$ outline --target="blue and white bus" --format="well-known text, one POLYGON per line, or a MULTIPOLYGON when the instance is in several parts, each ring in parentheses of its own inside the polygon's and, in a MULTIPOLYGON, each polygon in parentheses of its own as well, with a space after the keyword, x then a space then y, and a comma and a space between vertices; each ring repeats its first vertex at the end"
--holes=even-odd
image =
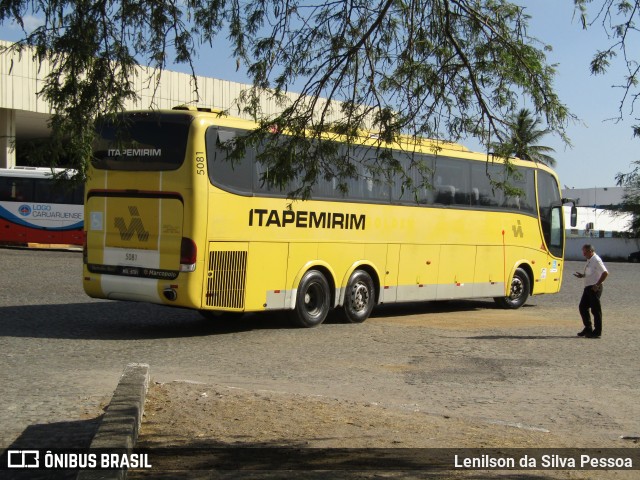
POLYGON ((28 245, 29 243, 79 245, 83 245, 83 185, 76 185, 54 176, 64 170, 38 167, 16 167, 8 169, 0 169, 0 243, 7 245, 28 245))

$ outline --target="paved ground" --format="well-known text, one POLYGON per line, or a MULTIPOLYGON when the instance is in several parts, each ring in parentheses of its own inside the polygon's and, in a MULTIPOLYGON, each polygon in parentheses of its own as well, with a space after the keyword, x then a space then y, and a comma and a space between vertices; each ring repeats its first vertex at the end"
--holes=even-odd
MULTIPOLYGON (((0 446, 86 445, 125 365, 133 361, 151 365, 152 396, 162 408, 162 393, 189 395, 207 393, 209 400, 234 388, 250 397, 286 395, 299 408, 314 399, 340 405, 336 418, 344 418, 345 411, 380 408, 393 417, 419 411, 423 418, 467 423, 473 438, 495 438, 495 428, 558 439, 566 446, 606 445, 637 446, 619 437, 640 434, 639 379, 640 328, 638 324, 640 264, 609 264, 611 272, 604 295, 605 321, 604 336, 598 340, 579 339, 574 335, 581 327, 576 307, 581 283, 566 274, 562 294, 531 298, 527 306, 515 312, 496 309, 491 301, 437 303, 381 308, 363 325, 329 323, 313 330, 291 329, 281 317, 256 314, 231 325, 205 322, 192 312, 132 303, 88 300, 80 288, 81 256, 77 253, 0 250, 0 381, 4 387, 0 402, 0 446), (173 391, 186 382, 199 382, 208 386, 173 391)), ((157 410, 155 430, 173 442, 182 432, 165 431, 157 410)), ((202 405, 182 403, 168 412, 187 413, 202 405)), ((582 267, 581 262, 567 262, 567 274, 582 267)), ((148 415, 143 426, 143 437, 152 417, 148 415)))

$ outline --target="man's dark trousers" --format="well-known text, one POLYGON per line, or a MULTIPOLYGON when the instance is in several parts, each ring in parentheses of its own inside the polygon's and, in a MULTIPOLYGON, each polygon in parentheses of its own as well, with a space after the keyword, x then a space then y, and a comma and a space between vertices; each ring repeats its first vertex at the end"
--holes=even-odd
POLYGON ((592 330, 591 321, 589 310, 593 313, 593 332, 597 334, 601 334, 602 328, 602 313, 600 300, 603 289, 602 285, 597 291, 593 291, 593 286, 585 287, 579 306, 579 310, 584 325, 587 330, 592 330))

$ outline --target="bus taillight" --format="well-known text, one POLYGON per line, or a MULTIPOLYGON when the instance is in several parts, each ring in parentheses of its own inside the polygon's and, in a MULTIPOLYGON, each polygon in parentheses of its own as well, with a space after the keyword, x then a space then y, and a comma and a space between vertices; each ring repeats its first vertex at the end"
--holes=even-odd
POLYGON ((181 242, 180 263, 180 272, 190 272, 195 271, 195 267, 197 256, 197 247, 194 241, 188 238, 183 237, 181 242))

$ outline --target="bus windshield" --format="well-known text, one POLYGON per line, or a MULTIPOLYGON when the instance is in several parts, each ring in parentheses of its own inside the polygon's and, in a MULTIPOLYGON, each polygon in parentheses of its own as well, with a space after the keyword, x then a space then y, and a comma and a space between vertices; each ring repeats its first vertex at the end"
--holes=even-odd
POLYGON ((564 229, 562 213, 562 202, 559 189, 555 178, 546 172, 540 171, 538 174, 538 199, 540 215, 540 221, 545 242, 551 253, 557 257, 561 257, 563 253, 564 235, 564 229))
POLYGON ((98 169, 109 170, 143 171, 176 170, 184 163, 189 127, 193 117, 185 115, 164 115, 152 112, 132 113, 119 116, 115 121, 100 122, 96 128, 97 136, 93 146, 93 166, 98 169))

